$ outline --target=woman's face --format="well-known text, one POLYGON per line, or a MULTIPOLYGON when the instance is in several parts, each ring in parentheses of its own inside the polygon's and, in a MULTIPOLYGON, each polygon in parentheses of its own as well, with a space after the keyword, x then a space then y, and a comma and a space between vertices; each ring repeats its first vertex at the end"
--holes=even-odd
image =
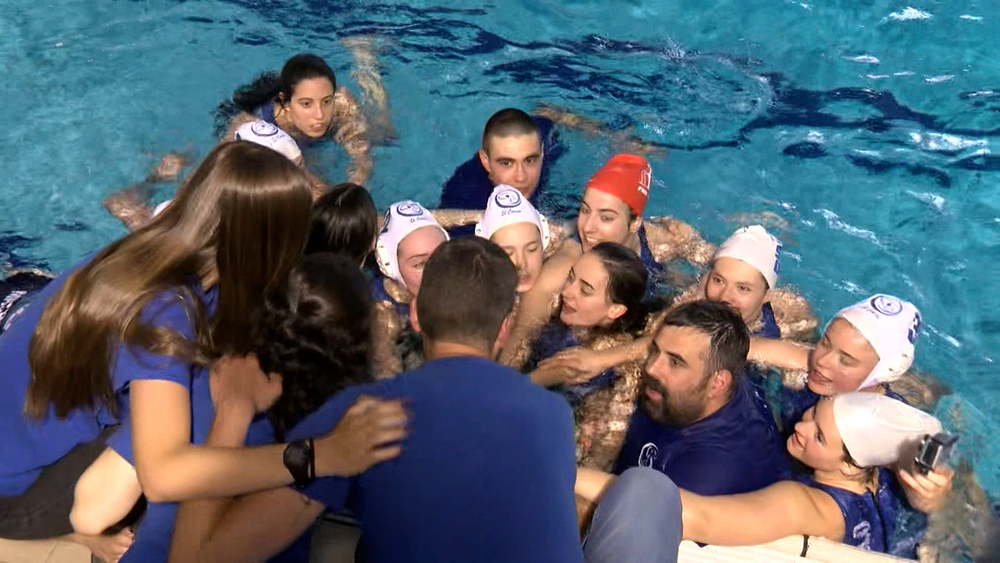
POLYGON ((826 396, 842 393, 856 391, 880 361, 878 355, 866 338, 849 322, 841 318, 836 318, 827 329, 813 351, 810 355, 807 385, 815 393, 826 396))
POLYGON ((626 244, 631 234, 637 232, 640 222, 638 218, 630 221, 631 213, 627 205, 620 199, 604 192, 593 189, 587 189, 584 194, 578 216, 577 227, 583 251, 587 252, 599 243, 604 242, 611 242, 621 244, 626 244))
POLYGON ((291 121, 295 128, 303 134, 311 138, 319 138, 325 135, 329 129, 333 118, 334 87, 330 80, 324 77, 301 80, 295 87, 289 102, 285 107, 291 121))
POLYGON ((519 279, 517 289, 517 293, 524 293, 530 290, 537 280, 542 268, 543 254, 541 234, 538 228, 534 223, 520 222, 501 227, 492 235, 491 240, 503 249, 509 256, 518 272, 519 279))
POLYGON ((562 303, 560 314, 560 320, 568 326, 589 327, 607 325, 622 315, 627 311, 623 305, 610 303, 607 294, 609 276, 600 259, 594 254, 589 252, 582 255, 571 269, 561 293, 562 303))
POLYGON ((789 437, 786 443, 786 449, 792 457, 815 469, 826 471, 833 471, 838 469, 844 461, 844 448, 841 436, 835 423, 832 400, 822 399, 814 407, 806 411, 801 420, 795 425, 793 434, 789 437))
POLYGON ((417 229, 406 235, 400 242, 397 249, 398 268, 406 288, 415 298, 419 292, 424 266, 432 253, 439 246, 445 242, 445 235, 438 226, 429 225, 417 229))
POLYGON ((709 300, 728 304, 739 311, 744 321, 749 324, 757 320, 761 315, 762 307, 768 296, 767 282, 756 268, 741 260, 730 257, 722 257, 714 260, 713 266, 703 279, 704 297, 709 300))

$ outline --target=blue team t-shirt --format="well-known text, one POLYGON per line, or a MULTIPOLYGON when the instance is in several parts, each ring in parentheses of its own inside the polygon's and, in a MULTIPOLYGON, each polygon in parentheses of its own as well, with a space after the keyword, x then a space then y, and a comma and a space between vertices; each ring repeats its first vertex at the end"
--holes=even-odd
POLYGON ((652 419, 639 407, 632 416, 621 453, 615 464, 614 473, 619 474, 632 466, 647 466, 663 472, 681 488, 703 495, 735 494, 758 490, 790 475, 784 448, 772 417, 756 395, 752 385, 745 377, 740 377, 733 399, 715 413, 686 427, 663 424, 652 419))
POLYGON ((43 419, 37 420, 24 416, 24 407, 27 389, 31 380, 31 371, 28 360, 30 340, 48 302, 64 284, 69 275, 88 261, 88 258, 62 274, 33 296, 31 303, 17 312, 17 316, 0 338, 0 437, 0 496, 14 496, 22 494, 37 478, 42 468, 58 460, 79 444, 96 439, 104 428, 116 424, 118 420, 105 408, 99 405, 95 410, 79 409, 70 412, 66 418, 60 420, 51 409, 43 419))
MULTIPOLYGON (((481 163, 477 153, 457 168, 443 186, 438 209, 454 209, 477 210, 485 209, 494 187, 481 163)), ((533 116, 542 140, 543 152, 542 167, 537 187, 528 199, 537 208, 538 200, 547 181, 550 168, 563 151, 558 139, 558 132, 550 119, 539 116, 533 116)), ((474 235, 474 224, 450 228, 449 233, 452 238, 474 235)))
POLYGON ((354 479, 321 478, 305 489, 305 494, 335 510, 345 507, 350 493, 350 508, 360 517, 369 561, 525 561, 582 562, 582 553, 576 521, 574 489, 576 474, 572 412, 562 398, 534 384, 518 372, 481 358, 459 357, 435 360, 391 380, 345 390, 299 424, 288 435, 289 441, 318 435, 331 430, 360 394, 405 399, 411 418, 401 457, 375 466, 354 479))

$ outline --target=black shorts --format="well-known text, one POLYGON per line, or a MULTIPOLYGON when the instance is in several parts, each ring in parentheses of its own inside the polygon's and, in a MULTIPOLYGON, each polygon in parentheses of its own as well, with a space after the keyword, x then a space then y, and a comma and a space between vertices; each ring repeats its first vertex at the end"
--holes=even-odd
POLYGON ((38 270, 25 270, 16 272, 0 281, 0 334, 6 331, 11 324, 31 301, 31 297, 47 285, 54 277, 38 270))
POLYGON ((15 497, 0 497, 0 538, 15 540, 36 540, 57 538, 74 532, 70 520, 70 514, 74 503, 75 487, 81 476, 96 460, 106 448, 106 441, 117 427, 110 427, 94 440, 79 444, 57 461, 43 468, 38 478, 23 494, 15 497))

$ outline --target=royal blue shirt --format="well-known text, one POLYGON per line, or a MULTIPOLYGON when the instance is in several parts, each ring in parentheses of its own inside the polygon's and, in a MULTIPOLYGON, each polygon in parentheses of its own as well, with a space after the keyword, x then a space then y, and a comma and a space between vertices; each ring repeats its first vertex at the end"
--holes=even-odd
MULTIPOLYGON (((61 275, 36 294, 28 306, 17 311, 17 316, 0 339, 0 445, 0 496, 14 496, 22 494, 35 480, 43 467, 55 462, 77 445, 97 438, 104 428, 116 424, 117 420, 103 405, 94 409, 76 409, 60 420, 51 408, 44 418, 38 420, 23 416, 27 389, 31 379, 31 371, 28 360, 28 351, 31 338, 47 303, 63 285, 70 274, 84 264, 85 260, 61 275)), ((118 369, 128 369, 127 365, 118 369)))
MULTIPOLYGON (((443 186, 438 209, 455 209, 478 210, 485 209, 494 187, 481 163, 478 152, 457 168, 443 186)), ((538 126, 543 148, 542 167, 537 187, 528 199, 537 208, 539 197, 547 181, 550 168, 563 151, 558 139, 558 132, 551 119, 534 115, 532 118, 538 126)), ((474 235, 474 225, 466 225, 449 229, 449 233, 452 237, 469 236, 474 235)))
POLYGON ((582 554, 576 521, 574 487, 576 472, 572 412, 562 398, 536 385, 516 371, 481 358, 457 357, 435 360, 390 380, 344 391, 300 423, 288 435, 289 441, 322 434, 333 428, 348 407, 362 393, 391 398, 404 398, 411 418, 402 454, 396 459, 375 466, 354 479, 326 478, 315 481, 303 493, 335 510, 343 508, 351 492, 351 508, 361 521, 368 559, 373 562, 402 561, 524 561, 581 562, 582 554))
POLYGON ((680 487, 702 495, 736 494, 758 490, 790 475, 783 445, 772 417, 755 394, 751 383, 746 378, 740 377, 734 396, 726 405, 711 415, 688 426, 682 427, 656 422, 639 407, 632 416, 621 453, 615 464, 614 473, 619 474, 632 466, 651 467, 664 473, 680 487))

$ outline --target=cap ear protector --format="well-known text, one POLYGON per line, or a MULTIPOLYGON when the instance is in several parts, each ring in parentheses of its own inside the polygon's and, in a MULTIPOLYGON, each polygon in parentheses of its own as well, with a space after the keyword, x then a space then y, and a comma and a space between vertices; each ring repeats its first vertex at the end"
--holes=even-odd
POLYGON ((437 227, 442 233, 446 242, 450 238, 446 230, 441 227, 430 213, 418 203, 411 201, 402 201, 391 205, 384 216, 382 229, 376 242, 375 251, 376 262, 383 275, 406 286, 400 272, 398 262, 398 247, 400 242, 413 232, 421 228, 429 226, 437 227))
POLYGON ((395 261, 391 252, 387 249, 385 239, 383 235, 388 232, 392 214, 391 208, 385 212, 383 223, 383 227, 376 241, 375 252, 376 262, 382 274, 391 279, 398 281, 398 271, 394 270, 393 266, 395 261))

